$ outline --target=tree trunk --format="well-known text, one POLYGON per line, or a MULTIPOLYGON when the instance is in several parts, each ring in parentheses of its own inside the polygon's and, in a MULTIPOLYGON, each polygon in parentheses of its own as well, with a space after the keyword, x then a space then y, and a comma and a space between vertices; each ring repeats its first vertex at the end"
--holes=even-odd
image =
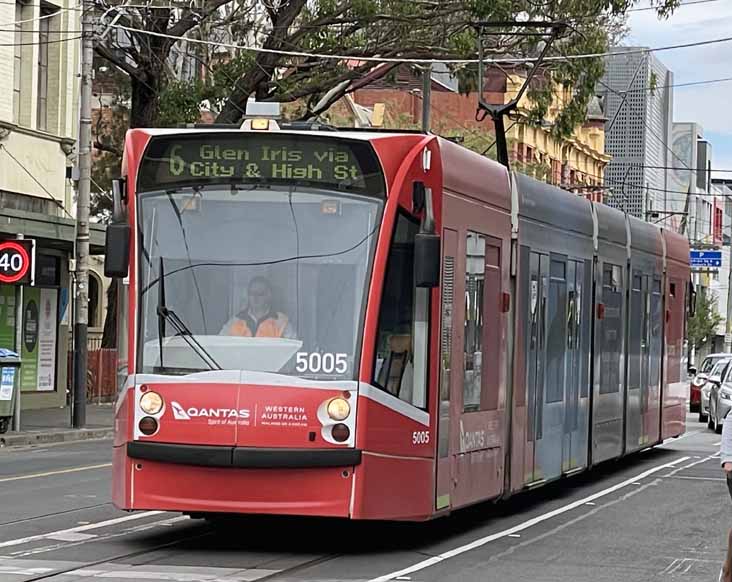
POLYGON ((150 128, 157 127, 159 114, 158 101, 160 80, 161 71, 151 71, 147 74, 144 74, 142 78, 131 77, 131 106, 129 128, 150 128))
POLYGON ((113 349, 117 347, 117 295, 120 287, 119 279, 111 279, 111 283, 107 291, 107 311, 105 317, 103 332, 102 343, 101 347, 104 349, 113 349))
MULTIPOLYGON (((158 95, 162 71, 150 71, 139 78, 130 76, 131 88, 131 103, 129 127, 133 128, 156 127, 159 113, 158 102, 158 95)), ((102 348, 113 349, 117 347, 117 296, 120 285, 118 279, 113 279, 107 291, 107 310, 105 316, 102 341, 102 348)))

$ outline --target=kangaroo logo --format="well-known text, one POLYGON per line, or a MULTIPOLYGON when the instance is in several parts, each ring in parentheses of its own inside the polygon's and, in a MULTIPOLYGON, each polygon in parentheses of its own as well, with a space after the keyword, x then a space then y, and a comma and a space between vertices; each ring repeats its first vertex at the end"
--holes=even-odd
POLYGON ((190 420, 190 416, 183 408, 178 402, 172 401, 171 404, 173 412, 174 418, 178 420, 190 420))

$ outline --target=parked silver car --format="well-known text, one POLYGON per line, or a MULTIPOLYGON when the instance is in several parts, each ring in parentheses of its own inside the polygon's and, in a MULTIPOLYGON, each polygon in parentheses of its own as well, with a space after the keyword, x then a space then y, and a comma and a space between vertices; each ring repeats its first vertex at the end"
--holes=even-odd
MULTIPOLYGON (((721 359, 732 356, 732 354, 726 353, 714 353, 706 356, 698 370, 693 366, 689 367, 688 371, 691 376, 689 398, 690 412, 701 412, 702 410, 700 402, 701 398, 701 389, 705 384, 715 364, 721 359)), ((706 420, 706 414, 705 417, 702 421, 706 420)))
POLYGON ((727 359, 724 363, 720 362, 709 376, 707 383, 710 389, 709 396, 708 427, 714 430, 721 435, 724 419, 732 408, 732 359, 727 359))
POLYGON ((732 353, 726 356, 722 356, 715 359, 713 366, 705 376, 700 388, 700 397, 699 422, 708 422, 711 395, 714 384, 721 384, 722 377, 726 372, 729 366, 728 365, 732 360, 732 353))

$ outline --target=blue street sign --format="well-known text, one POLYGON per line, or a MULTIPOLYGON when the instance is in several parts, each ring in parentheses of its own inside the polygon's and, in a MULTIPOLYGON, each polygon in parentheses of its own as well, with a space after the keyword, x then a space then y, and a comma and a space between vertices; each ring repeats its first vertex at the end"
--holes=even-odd
POLYGON ((695 267, 710 268, 722 266, 722 251, 712 250, 690 250, 690 266, 695 267))

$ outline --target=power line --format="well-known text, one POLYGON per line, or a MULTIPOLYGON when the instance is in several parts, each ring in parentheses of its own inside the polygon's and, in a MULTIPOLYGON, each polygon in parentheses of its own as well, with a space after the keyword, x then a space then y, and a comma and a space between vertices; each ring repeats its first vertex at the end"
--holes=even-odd
MULTIPOLYGON (((76 10, 76 8, 60 8, 50 13, 36 17, 17 21, 2 23, 0 23, 0 27, 15 27, 15 26, 31 22, 36 22, 52 18, 65 12, 72 10, 76 10)), ((26 32, 25 30, 20 32, 26 32)))
POLYGON ((63 43, 81 39, 81 35, 77 36, 53 40, 41 41, 22 43, 0 43, 0 47, 32 46, 41 45, 46 45, 63 43))
MULTIPOLYGON (((702 4, 710 3, 720 1, 718 0, 692 0, 692 1, 681 3, 676 7, 676 9, 687 6, 702 4)), ((648 6, 650 7, 631 8, 626 11, 627 12, 655 11, 658 11, 658 8, 653 6, 648 6)))
POLYGON ((732 77, 725 77, 713 79, 703 80, 665 85, 660 85, 643 87, 626 91, 619 91, 619 93, 627 93, 650 92, 662 89, 673 88, 678 88, 719 83, 732 81, 732 77))
POLYGON ((0 143, 0 148, 13 160, 21 167, 24 171, 45 193, 51 201, 52 201, 68 215, 72 220, 76 220, 66 209, 60 201, 55 197, 51 193, 33 174, 27 167, 10 152, 4 144, 0 143))
POLYGON ((677 170, 685 171, 708 172, 732 173, 732 169, 727 169, 713 168, 709 169, 705 168, 695 168, 687 167, 681 168, 674 166, 663 166, 643 164, 632 164, 630 165, 645 168, 654 169, 677 170))
MULTIPOLYGON (((424 59, 389 57, 372 57, 353 55, 340 55, 279 50, 238 44, 234 44, 183 37, 116 24, 110 24, 109 27, 134 33, 177 41, 184 40, 192 43, 231 49, 285 56, 308 58, 385 63, 436 64, 467 64, 480 63, 479 59, 424 59)), ((594 53, 551 57, 546 57, 544 61, 571 60, 578 60, 623 55, 642 54, 731 42, 732 37, 721 38, 652 48, 633 49, 619 53, 615 52, 594 53)), ((482 64, 515 64, 536 62, 536 58, 529 57, 525 58, 483 59, 482 64)))

